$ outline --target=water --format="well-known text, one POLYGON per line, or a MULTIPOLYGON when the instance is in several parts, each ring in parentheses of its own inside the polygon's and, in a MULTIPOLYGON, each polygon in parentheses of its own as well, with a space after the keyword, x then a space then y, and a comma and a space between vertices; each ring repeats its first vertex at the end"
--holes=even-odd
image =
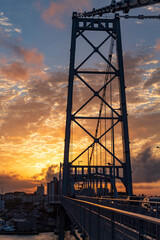
MULTIPOLYGON (((53 233, 41 233, 38 235, 0 235, 0 240, 58 240, 58 236, 53 233)), ((75 238, 69 235, 71 234, 67 233, 66 232, 66 236, 65 239, 68 240, 74 240, 75 238)))

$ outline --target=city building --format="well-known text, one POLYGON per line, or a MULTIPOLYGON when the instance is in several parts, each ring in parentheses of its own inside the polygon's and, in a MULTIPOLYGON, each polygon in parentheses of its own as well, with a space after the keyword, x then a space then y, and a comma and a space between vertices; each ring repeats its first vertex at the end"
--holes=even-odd
POLYGON ((47 194, 48 202, 51 203, 55 202, 56 201, 56 197, 58 194, 58 180, 55 176, 52 181, 48 183, 47 184, 47 194))
POLYGON ((2 194, 0 194, 0 209, 4 209, 5 208, 5 204, 4 199, 2 194))
POLYGON ((41 195, 41 196, 44 195, 44 187, 41 183, 41 186, 37 186, 37 189, 36 194, 41 195))
MULTIPOLYGON (((28 194, 24 192, 18 192, 8 193, 4 194, 3 198, 4 202, 9 201, 13 201, 18 199, 23 203, 31 203, 42 202, 47 201, 46 196, 47 195, 42 194, 44 191, 44 189, 42 187, 39 194, 38 195, 37 191, 33 194, 28 194), (43 189, 43 191, 41 190, 43 189)), ((1 203, 1 198, 0 200, 0 205, 1 203)))

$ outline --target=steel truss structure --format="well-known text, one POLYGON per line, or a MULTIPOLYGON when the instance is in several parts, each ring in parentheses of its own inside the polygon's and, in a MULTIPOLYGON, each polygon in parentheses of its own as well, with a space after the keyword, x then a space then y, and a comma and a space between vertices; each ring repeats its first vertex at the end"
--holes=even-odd
POLYGON ((110 5, 108 5, 104 7, 98 9, 94 9, 91 11, 87 12, 79 13, 79 16, 84 17, 90 17, 98 15, 101 16, 104 14, 109 13, 113 13, 117 12, 122 11, 125 13, 127 13, 132 9, 139 8, 151 5, 159 4, 160 2, 160 0, 122 0, 118 1, 112 0, 110 5))
MULTIPOLYGON (((85 180, 94 182, 94 179, 106 179, 106 181, 111 183, 115 194, 116 191, 116 179, 121 180, 126 190, 126 195, 132 195, 132 181, 129 144, 128 123, 127 117, 126 100, 125 87, 121 39, 120 22, 119 15, 115 15, 115 19, 89 18, 82 18, 77 16, 77 13, 73 13, 72 32, 69 74, 67 107, 65 138, 64 160, 63 169, 63 176, 62 195, 70 195, 72 186, 77 181, 85 181, 85 180), (92 139, 92 143, 74 159, 70 161, 69 156, 71 137, 71 123, 73 122, 78 126, 92 139), (112 131, 119 122, 122 127, 123 153, 123 160, 117 157, 114 151, 109 150, 101 140, 105 135, 112 131), (74 112, 72 112, 74 84, 75 78, 78 78, 84 85, 84 87, 90 90, 93 95, 74 112), (102 116, 101 111, 100 111, 99 116, 88 115, 79 115, 84 108, 95 98, 99 99, 104 106, 108 108, 112 112, 111 116, 102 116), (118 79, 119 87, 120 109, 116 109, 106 100, 104 92, 110 83, 115 81, 115 79, 118 79), (107 152, 113 159, 112 163, 108 165, 102 166, 91 165, 92 155, 94 150, 95 144, 99 145, 103 150, 107 152), (85 126, 78 121, 81 120, 97 120, 99 125, 102 120, 108 120, 112 122, 111 126, 98 136, 98 134, 93 135, 90 131, 87 130, 85 126), (77 66, 75 66, 76 48, 77 39, 81 36, 85 40, 88 45, 92 47, 92 52, 77 66), (104 61, 108 67, 104 71, 89 69, 80 69, 91 57, 96 52, 104 61), (111 61, 111 56, 107 57, 100 51, 100 47, 110 39, 116 42, 116 59, 117 61, 116 66, 111 61), (90 75, 98 75, 111 76, 97 92, 85 79, 83 76, 90 75), (97 46, 88 39, 84 33, 89 31, 105 32, 108 36, 97 46), (88 164, 82 166, 74 165, 76 161, 86 153, 90 148, 92 150, 88 164), (122 171, 122 176, 119 175, 120 168, 122 171), (80 173, 77 169, 80 167, 80 173)), ((113 139, 113 146, 114 144, 114 137, 113 139)))

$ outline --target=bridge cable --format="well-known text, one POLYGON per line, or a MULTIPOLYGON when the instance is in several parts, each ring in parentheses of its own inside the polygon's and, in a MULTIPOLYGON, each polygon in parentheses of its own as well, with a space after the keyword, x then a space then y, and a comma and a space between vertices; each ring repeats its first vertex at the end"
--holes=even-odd
MULTIPOLYGON (((103 101, 101 101, 98 119, 96 128, 95 135, 94 137, 97 138, 99 126, 100 124, 100 118, 102 113, 103 103, 104 105, 103 101)), ((114 44, 114 39, 112 38, 111 40, 109 53, 108 60, 111 64, 112 59, 114 44)), ((89 164, 91 164, 93 154, 95 146, 95 142, 92 147, 92 151, 91 152, 89 164)), ((103 90, 103 93, 102 98, 104 99, 106 96, 106 90, 107 86, 105 86, 103 90)), ((108 74, 105 75, 104 86, 108 81, 108 74)), ((106 72, 109 72, 111 67, 108 63, 107 65, 106 70, 106 72)), ((105 135, 105 146, 106 144, 106 133, 105 135)), ((105 132, 106 130, 106 123, 105 124, 105 132)), ((105 113, 106 115, 106 110, 105 113)), ((106 121, 106 119, 104 120, 106 121)))

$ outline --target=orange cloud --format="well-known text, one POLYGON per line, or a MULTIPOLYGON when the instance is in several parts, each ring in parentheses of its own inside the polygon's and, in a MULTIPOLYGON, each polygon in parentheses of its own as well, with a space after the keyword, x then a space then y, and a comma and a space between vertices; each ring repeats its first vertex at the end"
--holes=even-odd
POLYGON ((156 50, 160 50, 160 39, 157 39, 155 48, 156 50))
POLYGON ((60 2, 51 2, 49 8, 43 11, 42 13, 42 17, 46 23, 51 24, 57 27, 62 29, 63 28, 66 26, 64 19, 64 15, 67 14, 72 14, 70 13, 74 10, 78 11, 76 10, 82 11, 83 8, 85 8, 85 9, 90 7, 90 0, 83 0, 79 1, 75 0, 64 0, 60 2))
POLYGON ((28 49, 21 45, 19 45, 19 42, 15 42, 15 40, 10 38, 6 38, 2 35, 0 35, 0 42, 1 46, 5 48, 10 51, 11 51, 11 59, 4 55, 2 55, 0 62, 0 74, 5 77, 12 81, 23 80, 29 80, 31 73, 35 75, 42 74, 41 68, 42 69, 44 65, 44 56, 43 54, 39 52, 37 48, 34 48, 28 49), (13 62, 13 56, 15 60, 13 62))
MULTIPOLYGON (((2 46, 5 47, 5 48, 10 50, 14 53, 13 54, 19 57, 24 60, 26 64, 34 65, 38 66, 42 66, 43 65, 44 57, 42 53, 38 52, 37 48, 26 49, 25 47, 20 45, 19 42, 15 42, 15 39, 12 39, 2 35, 0 35, 0 43, 2 48, 2 46)), ((5 59, 3 55, 4 61, 5 59)), ((2 62, 1 60, 0 63, 2 62)))
POLYGON ((29 78, 29 72, 27 70, 26 66, 25 66, 22 64, 18 62, 14 62, 10 64, 11 65, 6 66, 1 69, 1 73, 9 79, 14 80, 25 80, 29 78))
POLYGON ((14 45, 16 46, 12 46, 12 48, 15 52, 18 55, 23 58, 26 63, 29 64, 33 64, 39 66, 40 64, 40 67, 43 63, 44 58, 43 54, 39 53, 37 49, 36 48, 30 49, 26 49, 20 46, 14 45))

